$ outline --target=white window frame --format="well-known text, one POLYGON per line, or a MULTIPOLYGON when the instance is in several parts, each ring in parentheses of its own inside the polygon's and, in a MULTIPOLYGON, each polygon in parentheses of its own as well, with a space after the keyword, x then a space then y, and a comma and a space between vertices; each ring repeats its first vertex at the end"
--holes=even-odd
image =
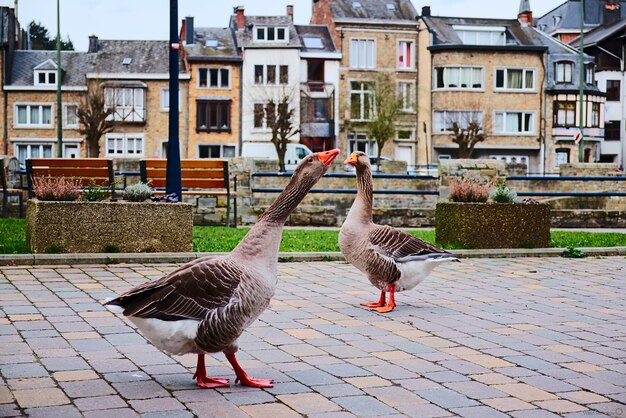
POLYGON ((397 42, 397 48, 396 46, 397 56, 396 55, 397 69, 399 70, 412 70, 416 67, 414 66, 415 60, 415 43, 413 40, 409 40, 399 39, 397 42), (402 56, 406 58, 407 45, 410 45, 411 57, 410 62, 406 63, 407 62, 401 63, 400 60, 401 55, 400 51, 402 52, 402 56))
POLYGON ((527 165, 527 167, 529 167, 530 159, 528 156, 524 155, 492 155, 488 157, 495 160, 502 161, 503 161, 508 164, 509 163, 523 163, 527 165))
POLYGON ((229 158, 236 157, 237 155, 237 145, 235 144, 210 143, 203 143, 197 145, 197 157, 198 159, 203 158, 221 158, 221 159, 225 158, 229 158), (200 148, 203 147, 208 147, 211 146, 219 146, 220 148, 220 156, 218 157, 200 157, 200 148), (224 147, 230 147, 234 149, 234 153, 232 157, 224 156, 224 147))
POLYGON ((376 39, 368 38, 350 38, 349 63, 350 68, 359 69, 376 69, 376 39), (363 51, 361 51, 361 45, 363 45, 363 51))
POLYGON ((571 155, 571 151, 568 149, 564 148, 560 148, 555 150, 554 162, 554 166, 555 168, 559 168, 561 164, 566 164, 570 162, 571 155), (565 161, 562 161, 562 156, 561 158, 557 157, 560 155, 563 156, 564 154, 565 158, 566 156, 565 161))
POLYGON ((197 81, 196 85, 198 89, 224 90, 231 89, 231 82, 232 74, 231 67, 201 67, 197 69, 197 81), (211 86, 211 70, 217 70, 217 86, 211 86), (201 78, 199 73, 202 71, 206 71, 206 86, 201 86, 200 83, 201 78), (223 84, 222 75, 222 70, 228 70, 228 77, 226 85, 223 84))
POLYGON ((63 123, 63 129, 78 129, 80 123, 78 119, 78 116, 76 114, 76 123, 74 124, 69 124, 68 121, 68 109, 71 107, 76 107, 76 111, 78 111, 79 105, 78 103, 64 103, 63 106, 63 111, 62 115, 63 123))
MULTIPOLYGON (((530 136, 535 135, 536 129, 536 111, 523 111, 501 110, 495 110, 493 116, 493 131, 494 135, 505 135, 526 136, 530 136), (514 114, 531 115, 530 124, 530 129, 525 131, 510 131, 506 126, 507 115, 514 114), (503 130, 498 132, 497 127, 497 122, 498 114, 503 114, 503 130)), ((522 124, 524 121, 524 117, 522 117, 522 124)))
POLYGON ((401 101, 402 106, 400 111, 407 113, 415 113, 415 81, 403 80, 398 80, 397 84, 398 96, 401 101), (406 106, 408 102, 409 106, 406 106))
POLYGON ((54 128, 55 115, 55 111, 54 104, 50 103, 37 103, 22 102, 14 104, 14 128, 39 129, 49 129, 54 128), (50 107, 50 124, 41 123, 35 124, 31 123, 31 107, 39 107, 39 119, 43 121, 43 107, 50 107), (27 122, 23 124, 19 123, 18 108, 26 105, 26 110, 27 122))
POLYGON ((457 118, 457 120, 460 120, 463 114, 467 114, 467 120, 473 119, 472 113, 476 115, 479 121, 483 132, 485 128, 484 125, 484 115, 483 111, 471 110, 460 110, 437 110, 433 111, 432 130, 432 134, 437 134, 442 133, 449 134, 451 131, 447 129, 447 121, 457 118), (444 127, 440 127, 440 123, 442 123, 444 127))
POLYGON ((494 91, 515 92, 536 92, 537 80, 537 73, 536 68, 530 67, 496 67, 494 74, 494 91), (512 88, 508 86, 508 70, 522 70, 522 78, 523 88, 512 88), (529 88, 525 86, 526 82, 526 76, 528 72, 533 72, 533 87, 529 88), (498 71, 503 71, 504 83, 504 87, 497 87, 497 77, 498 71))
POLYGON ((371 89, 365 89, 364 86, 366 84, 374 85, 374 81, 366 80, 349 80, 349 96, 350 118, 351 121, 370 121, 375 115, 374 92, 375 86, 371 89), (352 95, 354 94, 360 96, 360 101, 359 118, 352 118, 352 95), (364 104, 366 99, 370 100, 370 118, 365 118, 365 108, 364 104), (352 90, 352 82, 360 83, 361 85, 360 89, 352 90))
POLYGON ((143 158, 145 154, 145 135, 142 133, 107 133, 105 137, 105 157, 120 158, 143 158), (138 151, 136 146, 133 147, 133 152, 129 153, 129 144, 130 140, 134 140, 139 138, 141 141, 141 149, 138 151), (118 148, 119 142, 115 141, 113 148, 109 148, 109 139, 122 139, 121 144, 121 149, 118 148), (118 152, 119 149, 122 152, 118 152))
MULTIPOLYGON (((160 110, 164 112, 169 112, 169 88, 161 88, 160 95, 160 110), (168 92, 167 101, 165 97, 165 92, 168 92)), ((182 112, 181 92, 180 88, 178 92, 179 94, 179 113, 182 112)))
POLYGON ((37 139, 29 140, 20 138, 19 142, 14 140, 13 147, 13 154, 18 160, 20 167, 25 168, 25 160, 33 158, 32 153, 33 148, 38 148, 40 154, 35 158, 54 158, 56 154, 56 148, 54 140, 45 140, 37 139), (26 156, 24 161, 20 161, 19 147, 26 147, 26 156), (50 147, 51 150, 50 157, 44 157, 43 154, 44 147, 50 147))
POLYGON ((359 143, 365 143, 365 152, 368 156, 377 155, 377 144, 375 140, 370 138, 367 133, 357 132, 350 132, 348 138, 348 154, 358 150, 356 145, 359 143))
MULTIPOLYGON (((485 66, 463 65, 448 65, 444 66, 438 66, 433 69, 433 90, 444 91, 444 90, 451 91, 461 90, 464 91, 485 91, 485 66), (470 83, 470 87, 460 87, 461 76, 461 72, 465 70, 475 70, 479 69, 481 74, 480 81, 481 87, 472 87, 474 83, 470 83), (448 87, 451 70, 459 70, 459 86, 455 87, 448 87), (444 87, 437 87, 437 69, 443 69, 443 79, 444 87)), ((474 81, 472 76, 472 82, 474 81)))
POLYGON ((146 88, 142 87, 104 87, 105 109, 111 108, 110 101, 114 100, 114 113, 107 118, 107 120, 111 120, 125 122, 146 122, 146 88), (121 105, 117 104, 119 95, 126 96, 130 90, 131 103, 121 105), (137 95, 141 91, 139 103, 137 103, 137 95))
POLYGON ((469 26, 453 25, 453 28, 461 40, 462 43, 468 45, 478 45, 501 46, 506 45, 506 28, 502 26, 469 26), (489 34, 489 42, 479 42, 479 34, 489 34), (474 39, 469 39, 473 36, 474 39))
POLYGON ((574 63, 571 61, 564 60, 555 62, 555 79, 557 83, 573 83, 574 63), (568 75, 567 67, 569 67, 569 81, 566 76, 568 75), (560 75, 563 75, 563 79, 560 78, 560 75), (560 71, 560 67, 562 67, 562 71, 560 71))
POLYGON ((254 26, 253 31, 254 42, 280 43, 284 43, 289 41, 289 30, 288 26, 280 26, 282 25, 275 26, 272 25, 268 26, 254 26), (275 39, 273 40, 267 40, 268 34, 268 29, 273 27, 275 39), (284 29, 284 38, 279 40, 278 36, 278 29, 284 29), (263 37, 265 39, 259 39, 258 34, 258 30, 262 30, 264 34, 263 37))
POLYGON ((586 84, 590 85, 594 85, 595 83, 595 70, 593 65, 591 64, 586 64, 585 67, 585 80, 586 84))
POLYGON ((289 84, 289 65, 285 64, 254 64, 252 67, 252 72, 253 84, 259 86, 263 85, 276 86, 283 86, 289 84), (268 83, 269 79, 267 73, 268 75, 268 67, 275 67, 275 78, 274 83, 268 83), (282 66, 287 68, 287 83, 281 83, 281 79, 280 74, 282 66), (262 67, 262 78, 261 82, 257 82, 256 77, 256 67, 258 66, 262 67))
POLYGON ((53 87, 57 85, 57 79, 58 77, 57 70, 34 70, 34 85, 37 86, 46 86, 53 87), (39 80, 40 73, 45 75, 45 82, 41 83, 39 80), (55 82, 50 82, 50 76, 53 75, 55 79, 55 82))

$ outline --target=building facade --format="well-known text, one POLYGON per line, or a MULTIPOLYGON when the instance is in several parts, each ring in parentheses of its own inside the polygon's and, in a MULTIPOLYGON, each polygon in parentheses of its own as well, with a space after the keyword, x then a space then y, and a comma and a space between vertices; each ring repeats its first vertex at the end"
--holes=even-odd
POLYGON ((396 138, 386 143, 382 151, 382 155, 406 162, 410 166, 427 162, 424 141, 420 139, 416 121, 417 115, 416 100, 418 71, 416 55, 418 34, 416 18, 418 14, 409 0, 390 0, 386 1, 368 0, 353 1, 343 0, 314 0, 311 23, 327 25, 342 56, 339 71, 339 116, 338 147, 348 153, 358 150, 374 156, 378 153, 375 139, 368 134, 367 124, 374 116, 373 96, 379 74, 386 74, 397 88, 398 96, 402 102, 401 111, 396 121, 396 138))

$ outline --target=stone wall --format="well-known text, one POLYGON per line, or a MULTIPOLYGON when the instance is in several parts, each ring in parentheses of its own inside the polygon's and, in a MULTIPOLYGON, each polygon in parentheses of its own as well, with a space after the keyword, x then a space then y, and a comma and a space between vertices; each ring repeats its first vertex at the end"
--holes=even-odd
POLYGON ((624 171, 619 170, 618 165, 613 163, 568 163, 559 165, 559 172, 561 176, 623 176, 625 175, 624 171))

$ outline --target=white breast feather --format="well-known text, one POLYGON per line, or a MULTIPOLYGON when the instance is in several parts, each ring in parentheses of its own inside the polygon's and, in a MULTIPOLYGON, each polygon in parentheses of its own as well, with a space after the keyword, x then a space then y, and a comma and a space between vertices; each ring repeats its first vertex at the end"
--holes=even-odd
POLYGON ((193 353, 197 352, 197 348, 194 342, 200 321, 192 320, 165 321, 153 318, 141 318, 129 316, 128 319, 132 321, 146 338, 159 349, 166 352, 179 355, 192 352, 193 353))
POLYGON ((453 261, 455 258, 437 258, 439 259, 416 260, 403 263, 398 263, 396 264, 401 273, 401 278, 397 281, 395 290, 400 291, 413 289, 415 287, 422 281, 441 263, 447 261, 453 261))

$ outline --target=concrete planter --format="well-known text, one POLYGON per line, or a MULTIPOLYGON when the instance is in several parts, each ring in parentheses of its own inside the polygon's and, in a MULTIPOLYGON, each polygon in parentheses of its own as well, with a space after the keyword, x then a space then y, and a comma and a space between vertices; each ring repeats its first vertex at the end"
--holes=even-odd
POLYGON ((26 220, 27 220, 26 238, 33 253, 59 252, 74 253, 124 252, 187 252, 192 250, 192 205, 180 203, 161 204, 149 202, 59 202, 30 199, 27 204, 26 220))
POLYGON ((550 208, 549 204, 505 203, 471 203, 441 202, 436 205, 436 241, 445 247, 474 249, 489 248, 548 248, 550 241, 550 208))

